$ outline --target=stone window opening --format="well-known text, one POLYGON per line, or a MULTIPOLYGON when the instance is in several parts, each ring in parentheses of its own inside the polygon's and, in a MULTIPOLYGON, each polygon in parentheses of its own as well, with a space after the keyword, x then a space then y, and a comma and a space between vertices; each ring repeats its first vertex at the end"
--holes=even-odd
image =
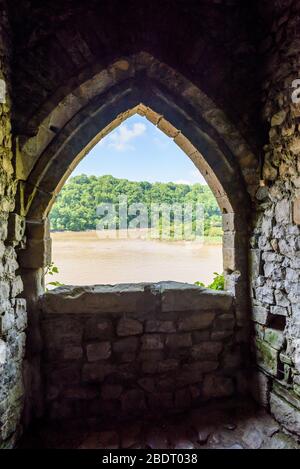
MULTIPOLYGON (((42 204, 38 209, 41 214, 42 219, 27 220, 27 225, 28 243, 26 251, 20 251, 21 263, 25 265, 29 260, 29 264, 34 265, 42 264, 39 274, 39 280, 40 284, 39 293, 45 289, 42 265, 45 266, 50 264, 51 260, 51 242, 48 215, 59 192, 70 175, 76 166, 97 143, 110 132, 127 119, 136 114, 144 117, 178 145, 181 150, 188 156, 206 180, 215 197, 220 209, 222 215, 223 239, 223 271, 231 281, 226 281, 226 289, 232 289, 232 279, 237 280, 241 271, 235 268, 235 262, 236 252, 234 247, 235 243, 236 231, 234 226, 235 215, 231 204, 220 183, 203 156, 200 152, 183 134, 180 130, 175 127, 163 116, 141 103, 133 108, 123 113, 118 115, 116 119, 95 136, 77 155, 66 170, 63 162, 60 169, 56 162, 56 172, 60 171, 63 174, 49 200, 43 197, 42 204), (31 248, 37 253, 30 252, 31 248)), ((34 203, 32 208, 36 209, 34 203)), ((41 196, 38 192, 36 195, 41 196)))

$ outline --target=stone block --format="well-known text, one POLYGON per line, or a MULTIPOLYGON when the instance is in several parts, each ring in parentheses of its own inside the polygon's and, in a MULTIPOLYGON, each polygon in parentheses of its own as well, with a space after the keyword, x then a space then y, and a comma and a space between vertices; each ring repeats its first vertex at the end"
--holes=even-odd
POLYGON ((213 371, 217 369, 219 365, 218 361, 208 360, 199 361, 185 364, 181 367, 183 371, 197 374, 199 372, 204 373, 208 373, 213 371))
POLYGON ((286 307, 290 306, 290 302, 285 293, 280 290, 275 290, 275 295, 276 305, 287 308, 286 307))
POLYGON ((299 197, 295 199, 293 203, 293 222, 298 225, 300 225, 300 197, 299 197))
POLYGON ((9 282, 5 281, 0 281, 0 298, 2 302, 9 299, 10 295, 10 289, 9 282))
POLYGON ((234 314, 223 314, 219 316, 216 319, 214 327, 214 330, 218 330, 220 331, 227 330, 231 330, 234 328, 235 324, 235 319, 233 315, 234 314))
POLYGON ((21 216, 15 213, 10 213, 8 221, 8 226, 7 241, 13 243, 18 243, 23 239, 25 232, 25 226, 26 226, 24 217, 21 216))
POLYGON ((76 318, 69 318, 63 314, 59 317, 55 318, 49 318, 44 317, 42 323, 42 329, 45 343, 51 348, 57 346, 58 348, 67 343, 77 345, 81 345, 83 330, 83 325, 81 321, 76 318))
POLYGON ((290 222, 291 216, 291 205, 289 200, 287 199, 283 199, 279 201, 278 201, 275 207, 275 218, 277 223, 280 224, 286 224, 290 222))
POLYGON ((117 361, 120 363, 126 363, 133 362, 136 358, 136 353, 134 352, 122 352, 117 354, 117 361))
POLYGON ((129 352, 135 352, 137 349, 139 342, 139 340, 135 337, 131 337, 127 338, 121 339, 113 343, 113 351, 118 353, 129 352))
POLYGON ((51 263, 51 238, 48 239, 37 240, 35 239, 28 239, 26 242, 26 249, 20 250, 18 258, 20 266, 26 268, 33 269, 43 268, 51 263))
POLYGON ((0 365, 4 365, 5 361, 6 363, 6 358, 7 348, 6 343, 2 340, 0 338, 0 365))
POLYGON ((107 340, 111 338, 113 333, 113 329, 112 322, 110 321, 100 320, 97 316, 96 318, 92 318, 87 321, 85 326, 84 335, 85 339, 88 340, 107 340))
POLYGON ((251 394, 256 402, 264 407, 267 407, 269 402, 270 382, 270 378, 265 374, 257 370, 256 370, 251 373, 250 386, 251 394))
POLYGON ((110 342, 106 341, 107 342, 104 342, 89 344, 86 347, 88 361, 91 362, 108 359, 111 355, 111 346, 110 342))
POLYGON ((112 365, 104 362, 96 362, 92 363, 84 364, 82 372, 82 378, 83 382, 100 382, 104 381, 104 379, 115 371, 115 367, 112 365))
POLYGON ((272 414, 279 423, 286 429, 294 434, 300 435, 300 410, 295 407, 279 396, 273 392, 271 392, 270 397, 270 410, 272 414))
POLYGON ((154 350, 163 349, 164 347, 164 340, 162 336, 158 334, 146 334, 141 338, 142 346, 142 350, 154 350))
POLYGON ((191 355, 194 359, 211 360, 217 360, 218 357, 223 348, 223 344, 220 342, 204 342, 193 346, 191 350, 191 355))
POLYGON ((120 336, 125 336, 138 335, 143 333, 143 327, 142 323, 136 320, 132 319, 121 319, 118 321, 117 328, 117 335, 120 336))
POLYGON ((285 338, 283 332, 279 330, 270 328, 265 328, 264 337, 265 341, 272 347, 277 350, 281 350, 283 347, 285 342, 285 338))
POLYGON ((137 312, 150 313, 156 308, 156 298, 158 291, 149 289, 148 284, 139 284, 99 285, 89 286, 64 286, 45 293, 40 302, 42 310, 48 314, 64 312, 64 314, 93 313, 128 313, 137 312))
POLYGON ((25 330, 27 326, 27 319, 26 304, 26 300, 21 298, 17 298, 15 301, 14 305, 15 309, 15 321, 17 329, 21 331, 21 330, 25 330))
POLYGON ((192 334, 193 344, 197 344, 201 343, 210 339, 210 330, 203 330, 199 331, 194 331, 192 334))
POLYGON ((178 369, 179 365, 179 361, 175 359, 167 359, 159 362, 158 363, 158 367, 157 369, 159 373, 167 373, 174 370, 178 369))
POLYGON ((271 306, 271 314, 276 315, 283 316, 287 316, 288 314, 288 309, 282 306, 271 306))
POLYGON ((176 332, 176 327, 174 322, 166 320, 167 321, 152 320, 148 320, 147 322, 146 320, 145 330, 146 332, 151 333, 155 332, 160 333, 171 333, 176 332))
POLYGON ((212 331, 211 336, 211 340, 216 341, 218 341, 226 339, 233 336, 233 330, 224 330, 222 331, 212 331))
POLYGON ((192 345, 192 339, 191 334, 187 333, 178 333, 176 334, 168 335, 166 339, 166 346, 170 348, 170 349, 174 349, 193 346, 192 345))
POLYGON ((139 354, 138 359, 140 361, 144 361, 146 360, 151 361, 158 362, 164 359, 164 351, 160 349, 161 350, 141 350, 139 354))
POLYGON ((273 348, 268 344, 262 340, 256 338, 255 345, 256 343, 255 351, 256 355, 256 359, 258 366, 268 373, 274 376, 277 376, 278 370, 278 351, 273 348))
POLYGON ((175 282, 160 282, 161 304, 162 312, 175 311, 185 311, 218 310, 225 311, 229 310, 233 303, 233 296, 226 292, 214 291, 187 284, 175 282))
POLYGON ((214 312, 199 311, 199 313, 187 316, 179 319, 178 322, 178 330, 181 331, 191 331, 195 330, 204 329, 210 327, 212 324, 216 315, 214 312))
POLYGON ((251 249, 250 252, 250 267, 251 277, 252 281, 256 279, 262 272, 261 266, 262 262, 261 261, 261 250, 257 249, 251 249))
POLYGON ((15 316, 14 311, 11 307, 7 307, 6 311, 5 312, 1 317, 0 315, 0 335, 6 336, 13 330, 15 323, 15 316))
POLYGON ((81 346, 78 346, 70 344, 65 346, 64 345, 63 354, 63 359, 66 360, 77 360, 81 359, 83 355, 83 351, 81 346))
POLYGON ((263 287, 256 287, 255 290, 256 298, 263 303, 272 304, 274 304, 274 292, 273 288, 265 286, 261 286, 263 287))
POLYGON ((252 308, 252 319, 253 321, 258 323, 264 325, 268 324, 269 318, 269 312, 267 308, 262 306, 257 305, 253 305, 252 308))

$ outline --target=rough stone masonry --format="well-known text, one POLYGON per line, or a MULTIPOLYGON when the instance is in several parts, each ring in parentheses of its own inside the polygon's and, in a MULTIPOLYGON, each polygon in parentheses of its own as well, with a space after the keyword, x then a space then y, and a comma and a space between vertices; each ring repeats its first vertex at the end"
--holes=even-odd
POLYGON ((13 447, 19 434, 22 403, 24 392, 22 378, 22 362, 25 347, 26 307, 25 299, 15 297, 22 292, 22 282, 20 276, 16 274, 18 267, 16 249, 23 239, 25 224, 21 217, 14 213, 16 184, 14 179, 11 125, 11 103, 9 95, 9 79, 10 41, 8 23, 6 13, 3 7, 3 2, 0 3, 0 79, 8 85, 1 88, 7 92, 2 97, 0 104, 0 447, 13 447))
POLYGON ((153 284, 123 284, 112 286, 76 287, 61 287, 45 294, 40 300, 43 342, 43 372, 45 383, 47 417, 53 420, 104 417, 113 417, 121 419, 152 415, 156 412, 172 413, 187 409, 209 399, 233 396, 238 393, 241 359, 241 351, 236 341, 235 333, 236 327, 234 302, 232 294, 224 292, 214 292, 190 285, 172 282, 153 284))
MULTIPOLYGON (((175 2, 167 0, 161 4, 132 0, 129 8, 120 15, 118 2, 46 2, 39 4, 30 0, 17 2, 0 0, 0 79, 5 83, 6 97, 0 108, 0 447, 15 447, 22 425, 43 415, 43 407, 38 401, 45 401, 48 415, 54 418, 104 411, 100 404, 108 396, 114 396, 104 412, 129 409, 134 396, 141 408, 152 409, 162 373, 175 380, 176 387, 158 390, 166 395, 162 402, 175 408, 185 401, 196 402, 216 388, 223 393, 252 391, 255 398, 271 412, 287 431, 300 435, 300 294, 299 290, 300 104, 291 102, 292 80, 300 78, 300 4, 298 0, 260 0, 248 2, 229 0, 194 2, 175 2), (87 119, 97 114, 86 109, 104 109, 108 101, 113 103, 109 116, 104 110, 95 132, 112 127, 119 114, 128 112, 130 106, 120 110, 115 104, 117 97, 134 88, 141 92, 146 75, 163 84, 152 101, 154 109, 159 104, 172 120, 176 112, 177 141, 184 140, 190 155, 195 155, 194 147, 182 130, 183 115, 188 116, 185 130, 214 166, 203 171, 211 180, 224 178, 228 190, 219 194, 222 205, 224 225, 232 235, 223 237, 227 279, 242 278, 237 288, 233 287, 236 324, 232 325, 233 305, 226 311, 218 306, 201 308, 199 317, 192 319, 197 308, 161 311, 164 301, 154 286, 141 295, 152 295, 150 303, 156 305, 150 316, 139 307, 124 311, 97 310, 97 292, 87 291, 89 310, 83 303, 75 314, 69 309, 75 300, 65 301, 62 292, 45 296, 38 305, 45 262, 45 219, 26 219, 26 242, 24 234, 27 204, 33 203, 32 214, 37 213, 54 198, 60 186, 52 183, 64 175, 58 171, 63 165, 69 172, 86 143, 87 135, 77 133, 87 119), (245 380, 237 372, 241 346, 250 349, 247 330, 251 332, 251 379, 245 380), (252 220, 237 234, 237 228, 246 207, 252 209, 252 220), (196 395, 194 382, 179 387, 177 376, 198 376, 196 395), (73 390, 62 384, 64 366, 73 390), (156 372, 141 368, 154 351, 150 362, 156 372), (27 403, 26 418, 21 418, 25 393, 27 403), (130 362, 139 366, 134 378, 131 373, 130 362), (41 316, 45 343, 43 350, 40 333, 41 316), (226 204, 229 195, 235 203, 234 211, 226 204), (165 102, 163 92, 171 83, 172 88, 165 102), (31 358, 23 362, 26 329, 26 354, 31 358), (173 368, 156 371, 155 364, 173 368), (99 323, 100 327, 90 328, 89 321, 99 323), (25 296, 29 311, 27 328, 25 296), (235 376, 226 371, 230 363, 235 376), (68 347, 56 341, 61 336, 68 347), (133 64, 123 59, 134 56, 133 64), (102 374, 99 362, 106 364, 102 374), (249 276, 245 260, 249 257, 249 276), (198 324, 206 318, 205 328, 198 324), (189 325, 180 326, 185 319, 189 325), (46 384, 47 396, 41 382, 46 384), (51 344, 50 331, 55 339, 51 344)), ((243 371, 249 371, 247 359, 243 371)))

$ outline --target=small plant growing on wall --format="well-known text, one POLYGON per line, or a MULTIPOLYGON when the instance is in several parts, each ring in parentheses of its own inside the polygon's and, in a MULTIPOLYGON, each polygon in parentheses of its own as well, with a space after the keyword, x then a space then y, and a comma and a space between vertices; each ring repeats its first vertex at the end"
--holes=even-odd
POLYGON ((225 289, 225 279, 223 274, 220 274, 216 272, 214 272, 214 276, 215 276, 211 284, 210 284, 206 286, 205 285, 204 283, 200 281, 196 281, 195 284, 195 285, 200 286, 214 290, 218 290, 221 291, 225 289))
MULTIPOLYGON (((59 273, 59 270, 57 266, 55 266, 54 262, 52 262, 46 266, 44 274, 44 279, 47 275, 51 275, 52 276, 59 273)), ((63 284, 58 281, 52 280, 54 281, 48 282, 47 281, 46 287, 46 291, 50 291, 49 290, 48 286, 56 287, 63 286, 63 284)))

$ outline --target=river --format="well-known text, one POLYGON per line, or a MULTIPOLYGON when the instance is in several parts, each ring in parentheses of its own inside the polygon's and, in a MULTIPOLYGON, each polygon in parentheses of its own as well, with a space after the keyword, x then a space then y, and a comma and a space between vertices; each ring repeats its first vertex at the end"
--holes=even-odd
POLYGON ((134 239, 99 239, 94 231, 86 232, 55 232, 51 234, 52 240, 52 258, 60 272, 52 277, 47 276, 47 281, 56 280, 66 284, 84 285, 109 283, 110 284, 129 282, 155 282, 165 280, 174 280, 192 283, 200 280, 206 284, 212 280, 214 272, 222 272, 222 245, 200 245, 194 242, 175 241, 177 242, 134 239))

